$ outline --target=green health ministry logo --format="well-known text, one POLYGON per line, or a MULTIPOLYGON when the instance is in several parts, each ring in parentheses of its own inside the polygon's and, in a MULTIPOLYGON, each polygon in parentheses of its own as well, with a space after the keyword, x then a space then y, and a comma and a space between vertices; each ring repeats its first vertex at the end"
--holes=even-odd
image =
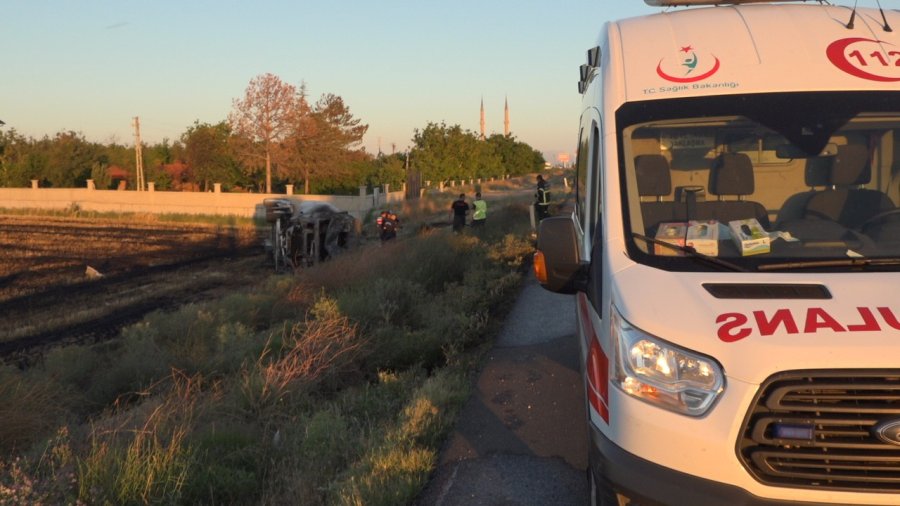
POLYGON ((656 71, 659 76, 668 81, 676 83, 692 83, 704 80, 714 75, 720 69, 720 60, 712 54, 699 56, 692 45, 680 47, 679 54, 680 58, 674 59, 661 59, 657 66, 656 71))

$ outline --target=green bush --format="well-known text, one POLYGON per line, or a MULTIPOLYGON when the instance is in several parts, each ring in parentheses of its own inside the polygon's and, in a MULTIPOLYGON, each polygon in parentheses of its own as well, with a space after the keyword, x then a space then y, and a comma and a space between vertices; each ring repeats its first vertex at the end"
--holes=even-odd
POLYGON ((60 399, 60 392, 53 383, 20 374, 12 369, 0 368, 0 450, 9 451, 37 441, 45 435, 52 432, 65 413, 61 408, 60 399))
POLYGON ((422 302, 427 296, 423 286, 408 279, 392 277, 374 279, 369 283, 345 291, 338 297, 338 305, 346 315, 367 328, 374 328, 393 325, 420 328, 423 324, 420 317, 422 302))
POLYGON ((349 458, 353 456, 358 446, 354 438, 354 432, 350 424, 341 413, 331 407, 316 412, 303 424, 305 432, 300 449, 304 462, 313 463, 318 474, 333 475, 345 466, 349 458))
POLYGON ((260 492, 259 485, 265 471, 264 466, 265 458, 260 449, 261 434, 255 426, 247 424, 227 424, 224 426, 214 425, 204 430, 193 438, 195 457, 186 480, 181 501, 185 504, 246 504, 254 502, 260 492))
POLYGON ((445 336, 436 335, 424 330, 413 330, 390 326, 374 329, 371 333, 371 355, 368 357, 366 371, 381 370, 403 371, 412 367, 423 367, 429 369, 443 364, 443 354, 442 350, 445 343, 445 336))
POLYGON ((71 345, 54 348, 48 351, 43 360, 43 370, 61 384, 69 385, 78 389, 83 389, 88 387, 94 372, 98 369, 100 358, 95 349, 81 345, 71 345))
POLYGON ((133 397, 152 384, 170 373, 170 358, 149 336, 138 333, 133 333, 123 337, 120 347, 113 348, 114 352, 104 356, 99 368, 94 375, 86 394, 87 401, 93 405, 108 406, 123 398, 133 397))
POLYGON ((468 396, 470 386, 468 377, 464 372, 442 370, 430 377, 419 387, 411 391, 408 399, 394 421, 374 443, 373 449, 352 465, 331 489, 331 503, 346 505, 385 505, 410 504, 424 486, 435 464, 440 443, 452 427, 458 412, 468 396))
POLYGON ((380 425, 393 418, 406 402, 410 391, 425 379, 425 372, 420 369, 413 369, 400 372, 388 371, 383 370, 377 373, 375 382, 367 383, 346 390, 339 395, 335 403, 340 412, 352 416, 355 424, 361 434, 372 432, 365 428, 380 425))
POLYGON ((396 276, 404 277, 423 286, 427 293, 432 294, 441 292, 448 283, 458 283, 462 281, 466 271, 473 267, 473 263, 478 261, 475 249, 478 243, 477 238, 461 235, 448 234, 440 235, 435 234, 423 237, 412 246, 404 257, 402 268, 397 268, 396 276))

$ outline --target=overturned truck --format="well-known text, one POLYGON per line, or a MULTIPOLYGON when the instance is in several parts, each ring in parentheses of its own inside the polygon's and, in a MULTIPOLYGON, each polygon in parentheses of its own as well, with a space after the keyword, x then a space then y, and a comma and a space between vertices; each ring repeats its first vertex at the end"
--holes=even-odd
POLYGON ((267 245, 273 257, 276 271, 292 270, 313 265, 321 261, 334 257, 356 245, 357 241, 356 228, 356 219, 347 212, 338 209, 329 203, 316 201, 301 201, 284 198, 265 199, 266 221, 271 225, 271 234, 267 245))

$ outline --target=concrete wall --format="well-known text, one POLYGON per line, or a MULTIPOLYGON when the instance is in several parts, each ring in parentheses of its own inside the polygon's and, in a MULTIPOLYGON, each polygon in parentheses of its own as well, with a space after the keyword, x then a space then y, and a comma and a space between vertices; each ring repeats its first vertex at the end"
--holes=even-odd
POLYGON ((289 198, 302 201, 309 200, 328 202, 340 209, 349 212, 358 219, 363 219, 369 210, 402 200, 404 196, 403 191, 386 193, 377 191, 373 194, 367 194, 362 187, 358 196, 310 195, 264 194, 207 192, 131 191, 103 190, 90 189, 93 185, 89 181, 88 188, 83 189, 63 188, 18 188, 0 188, 0 208, 64 210, 75 207, 84 211, 150 213, 155 214, 184 214, 227 215, 264 218, 265 212, 263 201, 267 198, 289 198))

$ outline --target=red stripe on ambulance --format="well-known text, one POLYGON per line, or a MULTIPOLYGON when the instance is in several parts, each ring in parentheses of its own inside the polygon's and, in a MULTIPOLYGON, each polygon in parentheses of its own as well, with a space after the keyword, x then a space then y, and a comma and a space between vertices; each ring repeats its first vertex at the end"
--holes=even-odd
POLYGON ((609 360, 599 344, 598 337, 590 316, 590 307, 586 296, 583 292, 579 292, 577 297, 580 308, 580 317, 584 333, 590 341, 588 354, 585 366, 587 381, 586 387, 588 401, 590 405, 606 423, 609 423, 609 410, 608 406, 609 390, 609 360))
POLYGON ((900 320, 892 309, 887 307, 870 308, 866 307, 856 307, 858 316, 851 320, 840 321, 822 308, 814 307, 801 311, 795 311, 788 309, 779 309, 773 312, 755 311, 748 313, 733 312, 720 314, 715 321, 719 324, 717 335, 724 342, 735 342, 754 335, 768 336, 780 331, 790 335, 801 334, 813 334, 822 331, 839 332, 874 332, 891 329, 900 330, 900 320))

